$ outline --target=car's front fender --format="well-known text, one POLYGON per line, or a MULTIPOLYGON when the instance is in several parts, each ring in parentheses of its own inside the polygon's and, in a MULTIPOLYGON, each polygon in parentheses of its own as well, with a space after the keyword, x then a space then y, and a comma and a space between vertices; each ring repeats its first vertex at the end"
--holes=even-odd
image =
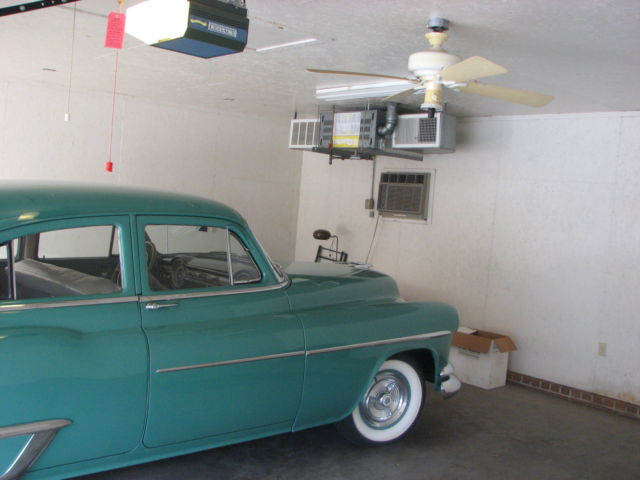
POLYGON ((306 360, 305 377, 301 407, 294 426, 294 431, 340 420, 350 413, 362 397, 379 367, 387 359, 404 352, 422 352, 426 355, 431 355, 433 372, 425 372, 426 378, 433 378, 438 389, 440 379, 439 372, 446 365, 452 334, 457 328, 458 320, 455 310, 448 305, 439 303, 389 302, 371 305, 360 304, 346 304, 307 310, 298 313, 305 330, 307 356, 306 360))

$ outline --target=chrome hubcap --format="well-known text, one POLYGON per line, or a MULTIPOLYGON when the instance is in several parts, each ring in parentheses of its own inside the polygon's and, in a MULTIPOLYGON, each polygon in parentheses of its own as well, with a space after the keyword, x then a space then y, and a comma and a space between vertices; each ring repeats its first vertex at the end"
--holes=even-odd
POLYGON ((407 408, 409 397, 409 388, 406 378, 397 372, 391 371, 384 371, 378 373, 374 380, 372 385, 359 406, 361 416, 365 423, 374 428, 385 428, 390 426, 397 422, 403 415, 407 408))

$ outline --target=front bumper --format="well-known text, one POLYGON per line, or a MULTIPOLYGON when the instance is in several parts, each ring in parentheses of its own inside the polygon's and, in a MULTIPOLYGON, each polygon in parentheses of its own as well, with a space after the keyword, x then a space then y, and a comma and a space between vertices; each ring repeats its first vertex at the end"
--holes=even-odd
POLYGON ((455 376, 453 367, 449 362, 442 370, 440 374, 440 392, 445 399, 449 398, 456 394, 461 388, 461 383, 459 379, 455 376))

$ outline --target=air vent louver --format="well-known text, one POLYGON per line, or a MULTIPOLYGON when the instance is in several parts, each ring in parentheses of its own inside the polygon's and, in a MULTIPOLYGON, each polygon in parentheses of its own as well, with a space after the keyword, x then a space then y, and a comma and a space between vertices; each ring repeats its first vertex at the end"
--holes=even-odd
POLYGON ((456 117, 447 114, 443 112, 439 112, 431 117, 427 114, 415 114, 399 115, 398 120, 398 124, 393 134, 392 144, 393 148, 414 149, 424 150, 425 153, 449 153, 455 151, 456 131, 456 117))
POLYGON ((320 123, 319 119, 295 119, 291 121, 289 148, 296 149, 310 149, 319 145, 320 137, 319 125, 320 123))
POLYGON ((437 140, 437 118, 430 118, 419 118, 419 128, 418 141, 421 143, 435 143, 437 140))

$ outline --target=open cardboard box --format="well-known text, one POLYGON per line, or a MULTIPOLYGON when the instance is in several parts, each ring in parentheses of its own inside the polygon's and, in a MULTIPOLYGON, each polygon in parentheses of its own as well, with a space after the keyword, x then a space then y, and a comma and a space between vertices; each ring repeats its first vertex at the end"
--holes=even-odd
POLYGON ((493 343, 499 352, 507 353, 517 349, 514 342, 507 336, 487 331, 475 330, 475 333, 467 334, 459 331, 454 333, 452 345, 479 353, 487 353, 492 350, 493 343))
POLYGON ((506 375, 509 352, 516 350, 516 346, 510 337, 492 332, 472 329, 462 326, 453 336, 452 347, 449 360, 452 364, 458 377, 462 382, 488 389, 503 386, 506 382, 506 375))

